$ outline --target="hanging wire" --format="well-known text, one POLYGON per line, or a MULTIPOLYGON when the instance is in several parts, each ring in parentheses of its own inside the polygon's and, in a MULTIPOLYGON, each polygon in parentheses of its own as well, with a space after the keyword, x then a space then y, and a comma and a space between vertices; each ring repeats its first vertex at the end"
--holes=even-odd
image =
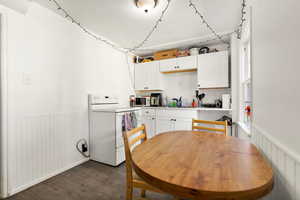
POLYGON ((132 87, 133 91, 134 89, 134 77, 132 75, 130 63, 128 59, 130 57, 131 57, 128 52, 124 54, 125 56, 127 66, 129 78, 130 79, 130 83, 132 87))
POLYGON ((117 45, 102 37, 97 35, 90 31, 86 28, 63 8, 58 2, 57 0, 48 0, 49 2, 53 2, 58 10, 60 10, 66 19, 70 20, 73 24, 75 24, 84 32, 93 38, 106 44, 119 51, 126 53, 135 53, 133 52, 145 45, 145 43, 149 40, 153 33, 157 30, 160 23, 162 22, 166 12, 168 10, 171 0, 167 0, 167 4, 165 8, 163 10, 159 18, 151 30, 146 36, 144 40, 137 45, 132 48, 123 48, 117 45))
POLYGON ((193 0, 189 0, 189 6, 194 9, 196 15, 198 15, 200 17, 201 21, 212 33, 215 37, 223 43, 227 45, 228 45, 228 42, 223 39, 221 35, 217 33, 207 21, 204 17, 203 13, 202 15, 201 12, 197 9, 196 5, 191 1, 193 0))
POLYGON ((162 22, 166 12, 167 12, 168 9, 171 2, 171 0, 167 0, 167 4, 163 10, 159 18, 156 22, 152 29, 151 30, 146 36, 144 40, 137 45, 132 48, 128 49, 130 51, 128 52, 133 52, 145 45, 145 44, 156 30, 157 30, 160 23, 162 22))
POLYGON ((65 10, 56 0, 49 0, 49 2, 53 2, 55 5, 57 9, 57 10, 61 11, 65 18, 69 20, 74 24, 75 24, 84 32, 90 36, 98 41, 100 41, 108 45, 117 50, 123 52, 124 52, 128 51, 104 38, 93 33, 86 28, 78 21, 65 10))
POLYGON ((246 19, 246 0, 242 0, 241 15, 241 20, 239 25, 238 26, 238 27, 235 32, 236 32, 238 40, 239 39, 241 39, 242 32, 244 23, 245 23, 246 19))

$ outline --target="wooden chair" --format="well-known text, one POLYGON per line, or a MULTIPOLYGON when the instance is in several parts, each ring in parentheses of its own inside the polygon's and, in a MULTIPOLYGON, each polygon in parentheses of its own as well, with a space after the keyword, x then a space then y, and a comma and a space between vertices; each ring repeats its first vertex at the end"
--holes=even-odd
POLYGON ((225 134, 223 135, 227 136, 227 129, 228 125, 227 121, 215 121, 199 120, 193 119, 192 122, 192 128, 193 132, 194 130, 200 133, 216 133, 225 134), (204 125, 214 125, 223 126, 223 128, 219 128, 207 127, 204 125))
POLYGON ((132 200, 133 194, 133 188, 140 188, 141 190, 141 197, 145 198, 146 194, 146 190, 148 190, 156 192, 163 193, 163 192, 156 188, 148 184, 137 175, 134 171, 132 165, 131 148, 139 142, 143 142, 147 140, 147 136, 146 129, 145 125, 141 125, 141 126, 131 130, 127 132, 123 132, 123 136, 125 149, 126 165, 127 180, 126 193, 126 200, 132 200), (136 133, 141 133, 142 134, 138 134, 136 133))

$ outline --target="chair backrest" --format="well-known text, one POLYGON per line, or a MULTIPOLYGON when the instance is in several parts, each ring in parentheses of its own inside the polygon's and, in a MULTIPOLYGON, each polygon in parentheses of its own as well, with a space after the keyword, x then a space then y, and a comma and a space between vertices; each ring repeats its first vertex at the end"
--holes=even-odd
POLYGON ((141 143, 147 140, 147 137, 146 128, 144 124, 127 132, 123 132, 123 138, 125 150, 125 157, 126 159, 125 164, 126 162, 127 181, 131 181, 133 177, 132 174, 132 165, 131 148, 136 144, 139 142, 141 142, 141 143), (139 133, 141 134, 136 134, 139 133))
POLYGON ((215 121, 199 120, 193 119, 192 122, 192 128, 193 132, 194 130, 201 133, 214 133, 225 134, 223 135, 227 136, 227 128, 228 124, 227 121, 215 121), (208 127, 204 125, 213 125, 222 126, 222 128, 208 127))

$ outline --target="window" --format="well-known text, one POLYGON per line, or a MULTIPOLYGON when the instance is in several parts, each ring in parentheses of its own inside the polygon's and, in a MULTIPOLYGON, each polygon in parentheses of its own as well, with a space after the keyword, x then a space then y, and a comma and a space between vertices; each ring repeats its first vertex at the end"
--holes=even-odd
POLYGON ((240 87, 239 91, 240 97, 240 107, 239 120, 242 127, 250 134, 252 117, 253 110, 252 93, 252 75, 251 64, 252 66, 251 59, 251 44, 250 25, 249 20, 247 20, 244 28, 242 37, 240 45, 240 87))

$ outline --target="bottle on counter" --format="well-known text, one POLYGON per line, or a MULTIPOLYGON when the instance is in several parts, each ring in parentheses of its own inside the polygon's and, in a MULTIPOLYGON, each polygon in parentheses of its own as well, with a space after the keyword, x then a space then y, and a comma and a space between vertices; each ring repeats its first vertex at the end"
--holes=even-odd
POLYGON ((130 107, 134 107, 135 105, 135 96, 134 95, 130 95, 130 107))
POLYGON ((193 107, 197 107, 197 103, 196 103, 195 99, 193 99, 191 107, 192 106, 193 107))

